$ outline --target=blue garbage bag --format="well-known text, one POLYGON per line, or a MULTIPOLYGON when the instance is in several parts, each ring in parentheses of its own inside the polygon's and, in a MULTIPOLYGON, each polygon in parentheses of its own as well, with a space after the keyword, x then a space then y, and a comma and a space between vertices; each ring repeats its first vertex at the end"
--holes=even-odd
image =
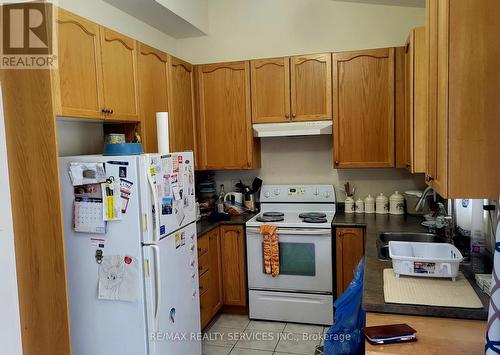
POLYGON ((324 355, 331 355, 350 354, 354 355, 364 352, 364 339, 360 329, 365 326, 366 320, 365 312, 362 308, 363 279, 364 271, 364 258, 362 258, 356 267, 353 279, 343 294, 334 302, 335 314, 335 322, 330 328, 325 336, 324 345, 324 355))

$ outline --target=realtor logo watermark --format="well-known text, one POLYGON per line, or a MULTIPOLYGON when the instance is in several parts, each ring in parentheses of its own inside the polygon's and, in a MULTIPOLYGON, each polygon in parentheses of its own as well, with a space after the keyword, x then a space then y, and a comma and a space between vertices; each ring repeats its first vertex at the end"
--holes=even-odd
POLYGON ((51 3, 44 1, 31 1, 27 2, 8 3, 2 2, 0 9, 0 14, 2 22, 1 31, 1 54, 0 69, 53 69, 57 67, 57 44, 55 36, 56 31, 55 18, 56 7, 51 3))

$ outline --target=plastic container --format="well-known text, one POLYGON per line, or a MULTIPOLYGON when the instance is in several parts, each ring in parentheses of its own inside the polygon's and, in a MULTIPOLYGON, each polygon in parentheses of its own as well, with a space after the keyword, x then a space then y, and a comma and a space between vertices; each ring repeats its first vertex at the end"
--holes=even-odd
POLYGON ((459 250, 454 246, 448 243, 401 242, 395 241, 389 241, 389 254, 392 260, 393 268, 397 278, 400 275, 405 275, 425 277, 434 277, 451 278, 454 282, 459 270, 459 264, 464 259, 459 250))

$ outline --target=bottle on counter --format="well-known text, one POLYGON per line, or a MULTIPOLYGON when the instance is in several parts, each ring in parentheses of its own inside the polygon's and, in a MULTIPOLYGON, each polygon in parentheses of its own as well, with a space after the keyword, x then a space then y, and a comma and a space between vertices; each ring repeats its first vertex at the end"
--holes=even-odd
POLYGON ((358 198, 355 203, 355 213, 359 214, 363 214, 364 212, 364 203, 362 199, 360 198, 358 198))
POLYGON ((389 213, 393 215, 403 215, 404 213, 404 198, 398 191, 394 191, 396 192, 390 196, 389 200, 390 204, 389 213))
POLYGON ((388 214, 389 208, 389 202, 387 197, 382 193, 380 193, 380 194, 376 199, 376 213, 379 214, 388 214))
POLYGON ((370 214, 375 213, 375 199, 369 194, 365 199, 364 204, 365 209, 365 213, 366 213, 370 214))
POLYGON ((222 213, 224 212, 224 199, 225 197, 224 184, 221 184, 220 186, 220 190, 217 202, 217 212, 222 213))

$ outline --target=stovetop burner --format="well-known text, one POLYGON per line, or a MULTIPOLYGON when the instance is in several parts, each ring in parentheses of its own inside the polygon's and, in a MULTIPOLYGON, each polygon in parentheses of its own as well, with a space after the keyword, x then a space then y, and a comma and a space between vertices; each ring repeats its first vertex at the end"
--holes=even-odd
POLYGON ((324 217, 307 217, 303 219, 303 222, 308 223, 326 223, 327 221, 328 220, 324 217))
POLYGON ((259 222, 280 222, 284 220, 284 217, 282 216, 266 216, 265 214, 261 216, 259 216, 255 219, 259 222))
POLYGON ((300 213, 299 216, 301 218, 308 219, 306 218, 315 219, 324 219, 326 218, 326 214, 325 213, 317 212, 308 212, 304 213, 300 213))
POLYGON ((265 217, 284 217, 284 213, 282 212, 275 212, 272 211, 268 212, 264 212, 262 215, 265 217))

